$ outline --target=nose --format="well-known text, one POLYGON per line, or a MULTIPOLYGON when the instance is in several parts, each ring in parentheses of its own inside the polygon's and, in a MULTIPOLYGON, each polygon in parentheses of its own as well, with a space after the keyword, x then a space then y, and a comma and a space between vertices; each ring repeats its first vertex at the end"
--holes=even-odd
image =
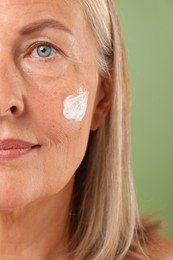
POLYGON ((0 118, 8 116, 12 116, 19 117, 24 111, 24 103, 22 91, 21 87, 21 83, 15 71, 15 69, 13 70, 6 69, 1 66, 0 67, 0 118))
POLYGON ((24 105, 22 101, 17 98, 14 99, 8 100, 7 101, 7 102, 3 104, 1 102, 0 106, 1 104, 0 113, 0 118, 3 117, 10 115, 19 116, 21 115, 24 109, 24 105))

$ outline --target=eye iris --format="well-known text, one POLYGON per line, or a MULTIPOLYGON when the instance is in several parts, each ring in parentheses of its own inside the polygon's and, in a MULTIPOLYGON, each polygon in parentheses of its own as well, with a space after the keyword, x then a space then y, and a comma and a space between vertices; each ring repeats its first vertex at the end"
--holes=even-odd
POLYGON ((42 45, 42 46, 37 47, 37 54, 41 57, 47 57, 51 55, 52 49, 51 47, 46 45, 42 45))

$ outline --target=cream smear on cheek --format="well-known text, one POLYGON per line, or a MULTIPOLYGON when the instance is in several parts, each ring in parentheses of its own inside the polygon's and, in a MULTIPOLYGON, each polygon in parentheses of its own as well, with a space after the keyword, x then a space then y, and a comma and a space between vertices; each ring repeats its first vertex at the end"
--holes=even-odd
POLYGON ((76 121, 81 121, 84 117, 87 109, 88 97, 88 92, 82 88, 80 88, 75 94, 67 96, 64 101, 63 114, 66 119, 76 121))

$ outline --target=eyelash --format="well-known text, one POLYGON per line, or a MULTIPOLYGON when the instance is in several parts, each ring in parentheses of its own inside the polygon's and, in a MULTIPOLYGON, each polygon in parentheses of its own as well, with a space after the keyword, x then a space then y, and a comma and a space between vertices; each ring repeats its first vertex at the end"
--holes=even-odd
MULTIPOLYGON (((30 46, 32 47, 29 48, 29 52, 27 52, 27 56, 31 56, 34 50, 36 50, 37 47, 42 46, 47 46, 51 48, 53 48, 53 51, 54 49, 56 55, 59 54, 61 54, 62 53, 60 49, 58 47, 51 43, 46 41, 41 41, 37 42, 30 46)), ((45 61, 56 58, 52 56, 52 52, 51 55, 48 57, 40 57, 38 54, 38 58, 41 60, 45 61)))

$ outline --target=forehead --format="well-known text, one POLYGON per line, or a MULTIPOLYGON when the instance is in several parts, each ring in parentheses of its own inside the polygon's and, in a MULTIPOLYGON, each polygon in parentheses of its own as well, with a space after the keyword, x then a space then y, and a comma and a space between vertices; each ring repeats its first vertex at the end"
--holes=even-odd
POLYGON ((30 22, 37 19, 47 19, 51 18, 59 20, 65 24, 70 26, 71 30, 81 30, 82 26, 86 26, 86 22, 81 8, 78 1, 72 0, 7 0, 3 1, 0 1, 0 21, 3 26, 7 25, 11 25, 14 30, 20 26, 21 27, 30 22))
POLYGON ((7 0, 5 1, 0 1, 0 8, 2 9, 6 9, 6 11, 11 10, 17 8, 20 12, 20 8, 25 9, 33 10, 34 13, 34 10, 47 8, 48 10, 56 8, 61 8, 61 10, 71 8, 69 9, 77 8, 75 7, 79 6, 78 1, 72 0, 7 0))

